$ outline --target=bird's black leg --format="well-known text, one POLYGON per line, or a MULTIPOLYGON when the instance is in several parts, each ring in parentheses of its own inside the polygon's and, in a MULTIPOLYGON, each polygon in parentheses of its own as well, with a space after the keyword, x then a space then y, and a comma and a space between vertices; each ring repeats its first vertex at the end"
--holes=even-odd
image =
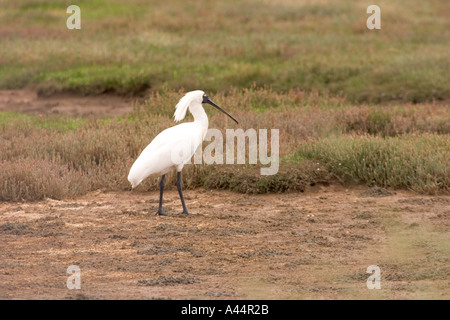
POLYGON ((182 214, 191 215, 193 214, 189 213, 186 207, 182 191, 181 184, 181 172, 177 172, 177 183, 176 183, 179 194, 183 208, 183 210, 182 214))
POLYGON ((160 194, 159 207, 157 212, 156 215, 160 215, 167 216, 168 214, 163 211, 162 207, 163 197, 163 193, 165 181, 165 175, 162 175, 160 182, 160 194))

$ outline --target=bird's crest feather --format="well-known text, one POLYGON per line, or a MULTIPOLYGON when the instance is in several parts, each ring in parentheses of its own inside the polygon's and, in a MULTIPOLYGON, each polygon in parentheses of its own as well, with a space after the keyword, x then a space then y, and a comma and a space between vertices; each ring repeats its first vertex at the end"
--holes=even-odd
POLYGON ((192 91, 185 94, 179 101, 176 106, 176 110, 173 117, 176 122, 178 122, 184 119, 186 115, 187 110, 189 106, 193 101, 195 99, 199 96, 201 97, 204 93, 204 92, 200 90, 195 90, 197 91, 192 91))

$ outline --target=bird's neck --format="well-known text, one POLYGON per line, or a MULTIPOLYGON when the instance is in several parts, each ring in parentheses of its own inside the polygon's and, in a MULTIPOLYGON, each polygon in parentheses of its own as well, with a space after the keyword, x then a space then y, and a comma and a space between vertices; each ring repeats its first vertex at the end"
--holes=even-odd
POLYGON ((192 114, 194 118, 194 122, 196 122, 206 129, 207 129, 209 124, 207 115, 205 111, 200 103, 191 103, 190 107, 189 105, 189 110, 192 114))

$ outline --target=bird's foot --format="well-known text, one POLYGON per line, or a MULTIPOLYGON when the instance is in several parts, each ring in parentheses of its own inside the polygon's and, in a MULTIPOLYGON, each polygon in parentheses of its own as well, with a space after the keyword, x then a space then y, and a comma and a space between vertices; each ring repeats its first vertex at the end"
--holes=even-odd
POLYGON ((184 210, 181 214, 189 216, 192 216, 195 215, 191 213, 186 210, 184 210))
POLYGON ((170 215, 168 214, 162 210, 158 210, 155 215, 158 216, 158 215, 161 216, 166 216, 170 215))

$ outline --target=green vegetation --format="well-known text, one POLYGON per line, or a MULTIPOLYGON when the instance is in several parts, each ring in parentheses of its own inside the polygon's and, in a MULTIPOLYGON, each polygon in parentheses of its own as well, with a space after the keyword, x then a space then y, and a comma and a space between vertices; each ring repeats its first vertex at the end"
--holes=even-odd
MULTIPOLYGON (((184 183, 187 188, 202 187, 257 193, 303 190, 309 185, 339 180, 343 183, 355 182, 386 187, 411 189, 421 193, 448 193, 450 184, 450 110, 446 103, 450 97, 449 76, 450 28, 447 14, 450 4, 444 1, 378 1, 382 11, 382 30, 366 29, 367 4, 327 0, 316 4, 306 0, 186 1, 99 0, 76 2, 81 8, 82 30, 66 29, 67 2, 34 0, 14 1, 0 0, 0 89, 35 88, 43 95, 64 91, 79 94, 115 93, 122 95, 145 95, 145 101, 135 106, 134 112, 123 118, 91 119, 44 115, 36 116, 0 111, 0 200, 28 200, 71 197, 96 189, 115 190, 130 189, 126 177, 132 162, 157 133, 172 125, 173 107, 185 91, 203 89, 240 120, 239 128, 275 128, 280 130, 280 173, 275 176, 260 177, 258 167, 190 165, 184 172, 184 183)), ((228 119, 208 108, 210 127, 223 129, 231 126, 228 119)), ((142 190, 157 189, 156 178, 141 185, 142 190)))
MULTIPOLYGON (((386 106, 372 105, 355 106, 338 97, 321 96, 314 93, 308 95, 295 90, 280 94, 273 90, 252 88, 215 94, 213 99, 240 120, 240 129, 276 128, 280 130, 280 152, 281 160, 279 174, 272 176, 261 176, 258 166, 240 165, 188 165, 183 172, 185 188, 201 187, 225 189, 247 193, 283 192, 293 190, 302 191, 310 185, 330 183, 339 180, 343 183, 359 183, 396 188, 407 188, 426 194, 448 193, 450 184, 450 110, 446 105, 426 104, 406 104, 386 106)), ((140 152, 160 131, 173 125, 172 110, 182 92, 167 91, 152 94, 127 117, 104 119, 22 115, 14 113, 0 113, 0 200, 10 200, 72 197, 95 189, 114 190, 130 190, 130 185, 126 179, 129 168, 140 152)), ((223 130, 230 127, 228 118, 209 107, 210 127, 223 130)), ((144 181, 139 190, 153 190, 158 188, 157 178, 144 181)), ((168 188, 174 183, 174 176, 168 176, 168 188)))
POLYGON ((412 102, 446 99, 450 98, 449 75, 450 34, 447 14, 450 4, 445 1, 391 1, 381 0, 377 3, 382 9, 382 30, 368 30, 365 25, 367 4, 342 1, 325 0, 317 4, 304 0, 298 1, 282 0, 270 1, 256 0, 216 2, 203 0, 193 1, 132 0, 128 1, 78 1, 81 11, 82 30, 70 30, 66 29, 67 3, 63 1, 3 1, 1 5, 0 88, 37 87, 43 95, 62 90, 86 94, 112 92, 124 95, 132 95, 147 91, 204 89, 209 92, 220 92, 254 86, 261 88, 269 86, 279 93, 292 89, 323 94, 340 95, 354 102, 380 102, 394 100, 412 102))
POLYGON ((314 159, 325 163, 328 171, 343 179, 357 181, 384 187, 407 188, 422 193, 436 193, 440 191, 450 191, 450 135, 409 135, 386 138, 366 136, 361 137, 353 136, 343 136, 326 138, 310 144, 303 144, 292 158, 300 162, 304 159, 314 159))
POLYGON ((59 132, 65 132, 71 130, 75 130, 81 127, 86 123, 87 123, 87 119, 79 117, 78 118, 72 117, 39 116, 35 116, 17 113, 15 112, 0 112, 0 128, 4 129, 13 127, 20 128, 21 131, 26 130, 33 130, 36 128, 42 128, 59 132))

